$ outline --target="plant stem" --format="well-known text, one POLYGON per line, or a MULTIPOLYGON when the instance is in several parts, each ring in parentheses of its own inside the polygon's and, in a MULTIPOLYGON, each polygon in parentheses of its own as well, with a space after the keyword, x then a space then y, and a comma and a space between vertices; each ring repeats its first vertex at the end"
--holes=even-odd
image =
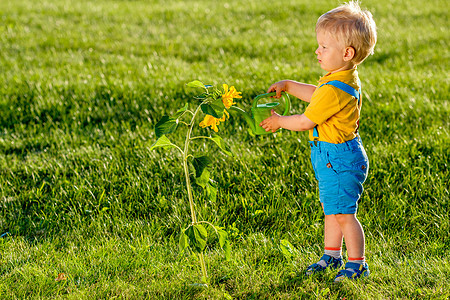
POLYGON ((204 283, 208 282, 207 281, 207 271, 205 262, 203 252, 200 252, 199 255, 200 264, 203 276, 204 283))
POLYGON ((193 198, 192 193, 188 167, 187 158, 183 157, 183 165, 185 174, 188 196, 190 207, 192 223, 193 224, 197 223, 197 219, 195 214, 193 198))
POLYGON ((189 173, 189 169, 187 160, 189 156, 189 145, 191 138, 190 138, 192 131, 195 119, 196 116, 200 108, 200 106, 199 106, 193 115, 186 135, 185 144, 183 154, 183 165, 185 174, 187 190, 188 194, 189 202, 190 206, 192 223, 194 224, 197 223, 197 219, 195 213, 194 203, 193 198, 189 173))
MULTIPOLYGON (((185 145, 183 153, 183 164, 186 182, 191 214, 192 224, 197 224, 197 217, 196 217, 194 204, 190 180, 188 163, 187 160, 189 156, 188 151, 189 153, 189 144, 191 140, 191 135, 195 119, 196 116, 200 108, 200 104, 193 115, 193 116, 189 126, 185 141, 185 145)), ((199 254, 200 265, 204 281, 206 282, 207 277, 207 273, 206 266, 203 253, 201 251, 199 254)))

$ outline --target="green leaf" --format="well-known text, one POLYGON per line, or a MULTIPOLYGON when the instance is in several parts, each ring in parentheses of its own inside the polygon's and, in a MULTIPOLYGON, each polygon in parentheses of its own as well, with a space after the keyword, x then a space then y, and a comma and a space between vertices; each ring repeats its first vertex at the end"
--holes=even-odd
POLYGON ((210 172, 206 169, 204 169, 201 175, 201 176, 195 178, 196 184, 200 186, 204 189, 207 187, 208 183, 210 180, 210 172))
POLYGON ((233 153, 232 153, 230 148, 229 147, 221 137, 217 135, 215 135, 209 138, 212 140, 213 140, 224 153, 230 156, 233 156, 233 153))
POLYGON ((197 80, 195 80, 186 84, 188 85, 186 86, 196 88, 200 87, 201 88, 205 88, 205 85, 201 82, 197 80))
POLYGON ((224 229, 224 228, 218 226, 214 226, 217 232, 219 240, 219 244, 220 246, 224 251, 225 257, 228 262, 231 258, 231 249, 230 242, 228 239, 228 234, 224 229))
POLYGON ((184 230, 183 230, 180 236, 179 243, 179 250, 181 254, 188 246, 188 237, 185 232, 184 230))
POLYGON ((222 249, 223 249, 225 244, 228 239, 228 233, 221 227, 215 227, 217 231, 219 240, 219 244, 222 249))
POLYGON ((173 133, 176 129, 178 125, 178 120, 165 115, 160 120, 156 125, 155 128, 155 133, 158 138, 162 136, 163 135, 173 133))
POLYGON ((285 258, 291 258, 295 253, 297 251, 295 247, 287 240, 281 240, 280 243, 280 249, 285 258))
POLYGON ((210 115, 216 118, 221 118, 223 115, 223 110, 218 112, 215 110, 211 104, 207 104, 203 103, 205 104, 201 104, 201 108, 204 114, 210 115))
POLYGON ((212 108, 219 114, 220 112, 221 114, 222 116, 225 109, 225 105, 224 105, 221 97, 220 97, 216 99, 211 103, 212 108))
POLYGON ((202 102, 206 99, 208 98, 209 94, 206 92, 203 93, 194 97, 194 99, 201 100, 202 102))
POLYGON ((228 261, 231 260, 231 246, 229 240, 226 240, 226 241, 223 248, 226 260, 228 261))
POLYGON ((207 236, 207 232, 205 228, 200 224, 196 224, 191 226, 186 230, 186 233, 190 240, 196 252, 202 252, 206 246, 207 236))
POLYGON ((215 202, 217 198, 217 193, 218 187, 217 189, 217 184, 214 180, 210 179, 208 182, 208 184, 206 186, 206 191, 209 198, 211 202, 215 202))
POLYGON ((186 103, 183 107, 178 110, 172 117, 172 118, 177 119, 186 111, 187 111, 188 107, 188 103, 186 103))
POLYGON ((197 178, 201 176, 206 167, 212 163, 211 159, 208 156, 204 155, 206 156, 202 156, 194 157, 192 163, 195 169, 197 178))
POLYGON ((160 147, 165 148, 176 147, 176 145, 170 142, 170 140, 164 135, 163 135, 151 146, 150 150, 153 150, 160 147))

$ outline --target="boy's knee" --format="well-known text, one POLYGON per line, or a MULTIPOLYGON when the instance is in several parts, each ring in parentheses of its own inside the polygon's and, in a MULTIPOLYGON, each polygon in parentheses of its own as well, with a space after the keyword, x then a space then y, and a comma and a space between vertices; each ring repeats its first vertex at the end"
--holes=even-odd
POLYGON ((358 219, 356 219, 356 214, 338 214, 334 215, 336 219, 339 224, 344 224, 353 222, 358 219))

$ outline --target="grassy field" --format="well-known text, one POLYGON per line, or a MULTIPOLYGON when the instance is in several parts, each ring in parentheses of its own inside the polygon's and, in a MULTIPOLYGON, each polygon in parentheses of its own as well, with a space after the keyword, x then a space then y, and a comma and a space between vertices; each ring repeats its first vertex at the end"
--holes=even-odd
MULTIPOLYGON (((322 254, 323 217, 318 200, 317 184, 310 164, 306 133, 285 132, 261 137, 250 137, 243 119, 235 115, 220 127, 220 133, 236 155, 232 157, 221 155, 214 146, 197 143, 198 150, 212 149, 214 165, 212 176, 219 186, 217 201, 210 201, 195 189, 198 218, 226 227, 232 243, 231 261, 226 261, 214 240, 206 252, 210 284, 208 288, 196 287, 200 275, 196 255, 178 252, 179 232, 191 222, 181 165, 175 152, 148 151, 156 139, 153 126, 164 115, 173 113, 187 102, 195 106, 194 91, 185 84, 196 79, 215 85, 232 84, 244 95, 238 106, 249 110, 253 97, 266 91, 272 82, 288 78, 315 84, 323 73, 315 58, 315 22, 322 13, 338 5, 339 1, 274 1, 260 0, 238 1, 122 1, 16 0, 0 2, 0 235, 0 299, 96 299, 112 298, 139 299, 446 299, 450 298, 449 211, 449 52, 448 1, 366 0, 361 4, 374 13, 379 37, 376 52, 358 68, 363 85, 364 101, 360 132, 370 160, 370 170, 358 215, 366 233, 368 262, 372 273, 366 280, 333 285, 334 272, 311 278, 301 276, 305 268, 322 254), (280 249, 280 240, 287 240, 295 247, 292 257, 285 257, 280 249)), ((295 99, 291 113, 301 113, 306 106, 295 99)), ((184 139, 181 131, 172 138, 184 139)))

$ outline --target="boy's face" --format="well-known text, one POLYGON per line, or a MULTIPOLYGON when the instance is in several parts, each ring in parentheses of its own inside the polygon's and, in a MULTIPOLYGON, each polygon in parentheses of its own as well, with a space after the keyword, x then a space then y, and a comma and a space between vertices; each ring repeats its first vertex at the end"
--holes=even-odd
POLYGON ((316 34, 318 44, 318 48, 316 49, 315 53, 320 64, 321 68, 328 72, 333 73, 345 70, 352 69, 354 66, 350 61, 354 54, 349 57, 350 52, 354 49, 350 47, 346 47, 329 33, 323 30, 319 30, 316 34))

